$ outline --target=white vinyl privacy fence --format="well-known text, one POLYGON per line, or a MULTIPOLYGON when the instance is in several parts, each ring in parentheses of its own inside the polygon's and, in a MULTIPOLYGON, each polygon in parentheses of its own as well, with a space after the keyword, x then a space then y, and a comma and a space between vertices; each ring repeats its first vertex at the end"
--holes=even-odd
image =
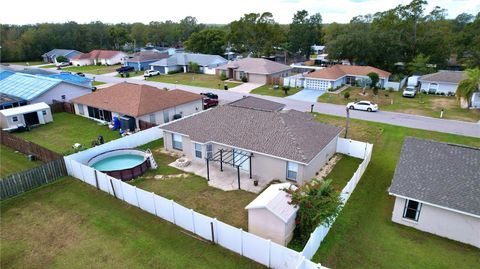
MULTIPOLYGON (((351 195, 367 167, 370 161, 374 145, 366 143, 348 139, 339 138, 337 144, 337 152, 354 157, 364 159, 354 174, 343 189, 340 195, 343 204, 342 207, 346 204, 351 195)), ((320 246, 333 224, 333 221, 330 226, 323 224, 317 227, 311 235, 302 252, 303 256, 308 259, 312 258, 320 246)))
POLYGON ((283 86, 296 87, 303 87, 304 82, 304 78, 303 74, 298 74, 296 75, 295 75, 283 78, 283 86))

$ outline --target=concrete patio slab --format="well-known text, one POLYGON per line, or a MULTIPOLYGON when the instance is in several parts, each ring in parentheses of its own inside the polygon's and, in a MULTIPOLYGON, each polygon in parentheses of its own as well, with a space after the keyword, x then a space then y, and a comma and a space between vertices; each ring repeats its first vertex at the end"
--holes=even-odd
POLYGON ((308 89, 304 89, 300 91, 293 95, 284 98, 298 100, 302 101, 313 102, 317 102, 318 97, 324 94, 325 92, 326 91, 318 90, 308 89))
MULTIPOLYGON (((223 169, 223 173, 220 169, 220 165, 216 162, 212 162, 209 166, 210 181, 208 181, 208 185, 222 190, 227 191, 238 190, 238 183, 237 172, 236 168, 226 165, 224 165, 223 169)), ((240 170, 240 189, 254 193, 258 193, 264 189, 268 184, 272 180, 262 179, 254 176, 251 180, 249 177, 249 173, 240 170), (254 186, 254 178, 259 180, 258 186, 254 186)), ((181 167, 177 166, 175 162, 169 164, 169 165, 185 172, 189 172, 202 177, 207 178, 207 168, 206 164, 201 162, 193 161, 189 165, 185 167, 181 167)))

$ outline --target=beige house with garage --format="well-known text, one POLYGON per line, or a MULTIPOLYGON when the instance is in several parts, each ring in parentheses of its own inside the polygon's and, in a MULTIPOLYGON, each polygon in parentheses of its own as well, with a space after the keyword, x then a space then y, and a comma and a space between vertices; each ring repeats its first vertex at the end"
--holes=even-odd
POLYGON ((389 189, 389 194, 395 197, 395 201, 391 221, 423 231, 475 246, 480 248, 480 148, 474 148, 460 145, 408 137, 404 142, 399 161, 397 165, 392 183, 389 189))
POLYGON ((231 61, 226 64, 216 68, 216 74, 219 76, 223 74, 229 79, 241 81, 243 77, 246 77, 248 82, 263 84, 271 84, 280 78, 289 76, 292 69, 290 66, 286 65, 262 58, 245 58, 239 60, 231 61))
POLYGON ((203 96, 181 90, 165 90, 147 85, 123 82, 74 99, 72 100, 76 114, 96 120, 106 122, 111 122, 114 117, 123 117, 134 119, 136 127, 139 127, 139 120, 159 125, 203 110, 203 96))
POLYGON ((291 197, 284 189, 295 188, 291 183, 280 183, 271 185, 244 208, 248 211, 248 231, 263 238, 269 239, 276 243, 285 246, 289 243, 292 238, 295 227, 295 220, 298 209, 289 203, 291 202, 291 197))
POLYGON ((289 181, 300 185, 309 180, 320 170, 336 152, 337 139, 342 129, 338 127, 320 123, 314 120, 311 115, 294 110, 283 111, 284 104, 278 103, 250 96, 219 107, 202 112, 168 124, 162 127, 164 132, 164 149, 181 154, 192 161, 205 164, 207 167, 213 163, 239 170, 248 174, 250 179, 266 182, 276 179, 283 181, 289 181))

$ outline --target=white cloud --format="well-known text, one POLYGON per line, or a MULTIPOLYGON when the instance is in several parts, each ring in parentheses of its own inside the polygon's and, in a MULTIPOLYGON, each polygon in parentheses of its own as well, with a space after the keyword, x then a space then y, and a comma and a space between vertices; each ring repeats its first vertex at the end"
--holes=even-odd
MULTIPOLYGON (((244 14, 253 12, 258 13, 268 11, 272 12, 276 21, 282 23, 289 23, 297 10, 305 9, 311 13, 320 12, 324 22, 347 22, 354 16, 377 12, 393 8, 399 4, 405 4, 411 1, 401 0, 377 1, 373 0, 254 0, 233 1, 211 0, 194 0, 172 1, 92 0, 73 1, 59 0, 20 0, 14 1, 3 1, 0 16, 0 23, 21 24, 44 22, 58 22, 75 21, 82 23, 98 20, 109 23, 128 22, 143 22, 171 20, 177 21, 187 16, 195 16, 201 23, 226 23, 239 18, 244 14)), ((449 17, 453 18, 460 13, 465 12, 476 14, 480 9, 480 4, 475 0, 431 0, 427 8, 427 12, 437 5, 447 9, 449 17)))

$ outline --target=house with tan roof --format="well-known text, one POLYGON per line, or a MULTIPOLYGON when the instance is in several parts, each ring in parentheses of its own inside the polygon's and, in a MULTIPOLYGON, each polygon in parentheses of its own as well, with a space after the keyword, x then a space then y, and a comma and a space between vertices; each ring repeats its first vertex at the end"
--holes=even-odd
POLYGON ((373 72, 378 74, 380 79, 378 85, 380 87, 385 87, 391 73, 374 67, 368 66, 337 65, 329 67, 310 73, 305 76, 304 85, 304 89, 325 90, 332 88, 336 88, 343 85, 348 84, 353 84, 357 80, 361 78, 366 78, 369 73, 373 72))
POLYGON ((123 64, 124 60, 128 55, 124 52, 120 51, 108 50, 92 50, 91 52, 87 53, 80 54, 70 59, 73 66, 98 65, 96 64, 109 65, 113 65, 121 63, 123 64))
POLYGON ((238 188, 240 188, 240 178, 253 181, 257 180, 258 186, 264 186, 273 179, 301 184, 311 179, 328 161, 336 153, 337 141, 342 128, 318 122, 309 114, 294 110, 282 110, 283 104, 259 98, 249 96, 238 100, 170 123, 162 127, 164 134, 164 146, 166 150, 183 155, 193 163, 206 168, 208 180, 212 171, 220 166, 220 171, 234 168, 238 178, 238 188))
POLYGON ((203 110, 203 96, 181 90, 174 90, 168 91, 150 86, 123 82, 71 100, 74 105, 76 114, 103 122, 111 122, 114 117, 126 117, 135 119, 136 126, 138 126, 140 120, 156 124, 162 124, 173 120, 174 118, 183 117, 203 110))
POLYGON ((292 69, 291 67, 280 63, 274 62, 270 60, 259 58, 246 58, 238 60, 229 62, 227 64, 220 66, 216 68, 216 74, 219 76, 223 75, 230 79, 241 81, 243 77, 246 77, 248 82, 264 84, 270 84, 274 82, 275 78, 285 77, 289 76, 292 69))

